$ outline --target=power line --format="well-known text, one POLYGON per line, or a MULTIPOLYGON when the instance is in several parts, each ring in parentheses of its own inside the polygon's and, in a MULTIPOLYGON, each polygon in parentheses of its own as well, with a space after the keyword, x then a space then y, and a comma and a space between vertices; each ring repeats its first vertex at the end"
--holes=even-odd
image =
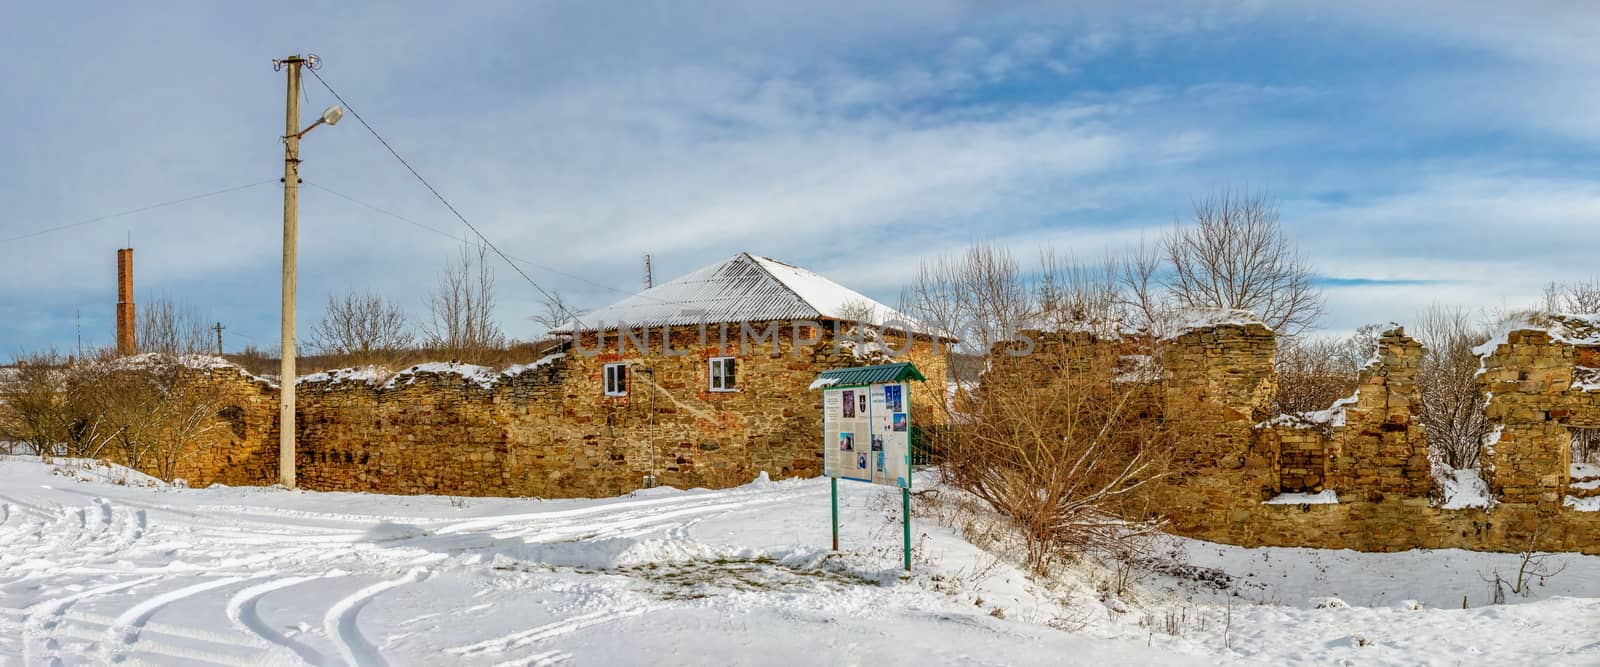
POLYGON ((0 243, 10 243, 68 229, 138 213, 221 195, 264 185, 275 182, 277 179, 266 180, 192 196, 162 202, 80 221, 39 230, 26 234, 4 239, 0 239, 0 243))
MULTIPOLYGON (((422 223, 381 207, 337 191, 312 181, 303 181, 304 185, 320 190, 376 212, 454 240, 465 241, 465 237, 458 237, 444 230, 422 223)), ((627 296, 641 296, 636 293, 597 282, 579 275, 570 273, 536 262, 515 256, 503 255, 507 259, 525 264, 544 271, 627 296)))
MULTIPOLYGON (((307 68, 313 75, 385 148, 398 161, 453 214, 478 237, 480 241, 490 248, 551 303, 559 303, 558 299, 535 281, 471 223, 432 185, 403 158, 344 98, 323 79, 316 69, 307 68)), ((565 313, 576 321, 576 316, 569 312, 565 313)))

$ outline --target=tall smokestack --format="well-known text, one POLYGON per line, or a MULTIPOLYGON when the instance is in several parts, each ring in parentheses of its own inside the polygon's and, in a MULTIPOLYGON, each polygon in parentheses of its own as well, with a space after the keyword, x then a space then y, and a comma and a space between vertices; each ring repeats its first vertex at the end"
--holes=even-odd
POLYGON ((118 284, 118 300, 116 316, 117 331, 116 336, 118 354, 123 356, 136 354, 135 319, 135 306, 133 292, 133 248, 125 248, 117 250, 118 284))

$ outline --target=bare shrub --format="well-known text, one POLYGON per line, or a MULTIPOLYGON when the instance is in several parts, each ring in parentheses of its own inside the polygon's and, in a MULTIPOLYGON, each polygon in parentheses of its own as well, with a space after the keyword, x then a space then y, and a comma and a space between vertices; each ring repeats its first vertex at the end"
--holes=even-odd
POLYGON ((164 296, 149 300, 139 305, 137 313, 136 344, 138 352, 174 355, 205 354, 212 349, 213 340, 204 320, 193 307, 180 304, 164 296))
POLYGON ((398 305, 375 294, 350 291, 339 297, 329 296, 322 319, 312 328, 312 346, 319 354, 340 356, 356 364, 371 363, 412 345, 414 339, 403 310, 398 305))
POLYGON ((1033 356, 995 364, 985 375, 981 391, 962 396, 949 436, 944 471, 950 483, 973 494, 1015 524, 1024 541, 1026 566, 1042 574, 1063 557, 1088 551, 1125 552, 1161 525, 1136 502, 1140 487, 1167 474, 1169 462, 1193 440, 1183 421, 1160 414, 1152 383, 1139 380, 1149 368, 1130 379, 1126 345, 1091 341, 1082 333, 1043 344, 1033 356))
POLYGON ((1278 383, 1277 392, 1274 397, 1274 409, 1277 414, 1293 414, 1327 409, 1339 400, 1351 396, 1356 390, 1360 372, 1375 352, 1380 326, 1368 324, 1362 327, 1351 337, 1344 339, 1299 337, 1280 340, 1275 361, 1278 383))
POLYGON ((201 371, 184 367, 176 357, 149 354, 132 363, 107 357, 74 368, 71 389, 79 401, 79 418, 96 425, 105 442, 96 456, 109 456, 133 469, 145 471, 171 483, 181 462, 192 454, 202 435, 228 426, 218 415, 222 407, 219 396, 199 379, 201 371))
POLYGON ((1322 296, 1313 283, 1313 274, 1283 230, 1276 203, 1263 195, 1225 190, 1195 203, 1191 226, 1176 226, 1164 239, 1163 248, 1172 272, 1166 284, 1176 302, 1183 306, 1250 310, 1281 335, 1293 337, 1314 324, 1322 309, 1322 296))
POLYGON ((454 359, 477 363, 505 346, 506 336, 494 319, 495 301, 495 279, 492 267, 487 260, 489 250, 486 244, 480 243, 475 246, 464 244, 457 258, 443 272, 435 289, 429 295, 428 306, 430 318, 423 326, 425 345, 454 359))
POLYGON ((66 441, 71 418, 71 411, 64 385, 66 360, 54 351, 17 355, 12 368, 0 369, 0 440, 21 445, 36 455, 53 453, 57 445, 66 441))
POLYGON ((1489 339, 1489 332, 1475 324, 1466 310, 1435 305, 1420 313, 1412 334, 1424 347, 1424 356, 1418 379, 1422 397, 1420 421, 1428 440, 1431 457, 1451 469, 1476 468, 1479 464, 1483 439, 1490 429, 1484 411, 1485 398, 1477 381, 1480 361, 1473 348, 1489 339))

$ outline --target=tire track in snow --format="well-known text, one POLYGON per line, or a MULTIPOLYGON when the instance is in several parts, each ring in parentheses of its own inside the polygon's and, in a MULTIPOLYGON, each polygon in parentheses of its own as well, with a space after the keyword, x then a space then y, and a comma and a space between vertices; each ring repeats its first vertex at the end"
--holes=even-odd
POLYGON ((310 647, 290 639, 270 626, 261 619, 257 607, 258 601, 268 593, 306 582, 323 578, 328 575, 315 576, 298 576, 256 585, 242 589, 229 598, 224 612, 235 627, 240 628, 273 646, 287 648, 302 660, 310 664, 318 665, 326 663, 326 657, 320 652, 310 647))
POLYGON ((35 644, 45 644, 47 649, 50 641, 49 634, 59 626, 68 610, 82 600, 133 588, 160 579, 158 575, 98 587, 82 591, 63 597, 43 600, 29 607, 25 612, 22 624, 24 664, 33 664, 29 659, 35 644))
POLYGON ((778 502, 793 502, 795 495, 773 495, 765 498, 718 494, 710 498, 701 498, 692 503, 679 503, 666 507, 654 506, 617 512, 609 515, 572 517, 542 525, 502 526, 503 530, 488 533, 497 539, 522 538, 530 542, 547 542, 571 539, 590 539, 604 537, 629 536, 647 532, 658 524, 673 523, 677 519, 688 516, 752 509, 778 502), (587 519, 580 523, 577 518, 587 519), (641 527, 649 528, 640 532, 641 527))
POLYGON ((138 643, 144 627, 153 615, 161 609, 175 602, 203 592, 256 578, 271 576, 276 573, 265 572, 253 575, 226 577, 197 584, 153 596, 133 606, 115 618, 108 630, 107 643, 108 649, 115 650, 115 643, 119 638, 121 643, 129 648, 138 643))
POLYGON ((602 624, 663 609, 657 606, 641 606, 631 608, 606 610, 580 615, 499 637, 470 644, 446 649, 447 653, 463 656, 475 655, 490 652, 502 652, 521 647, 602 624))
POLYGON ((336 602, 328 610, 324 618, 324 627, 327 637, 334 642, 342 658, 350 665, 386 665, 387 663, 377 649, 360 633, 357 622, 360 611, 376 596, 388 590, 425 579, 428 574, 426 568, 416 567, 402 577, 367 586, 336 602))

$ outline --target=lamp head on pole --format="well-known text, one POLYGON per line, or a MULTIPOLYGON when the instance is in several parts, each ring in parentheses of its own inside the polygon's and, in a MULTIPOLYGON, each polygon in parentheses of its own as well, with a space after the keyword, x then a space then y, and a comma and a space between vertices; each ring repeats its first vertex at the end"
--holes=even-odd
POLYGON ((324 111, 319 119, 300 132, 296 137, 302 137, 316 127, 325 124, 331 126, 336 125, 343 117, 344 111, 341 105, 336 104, 329 107, 324 111))

